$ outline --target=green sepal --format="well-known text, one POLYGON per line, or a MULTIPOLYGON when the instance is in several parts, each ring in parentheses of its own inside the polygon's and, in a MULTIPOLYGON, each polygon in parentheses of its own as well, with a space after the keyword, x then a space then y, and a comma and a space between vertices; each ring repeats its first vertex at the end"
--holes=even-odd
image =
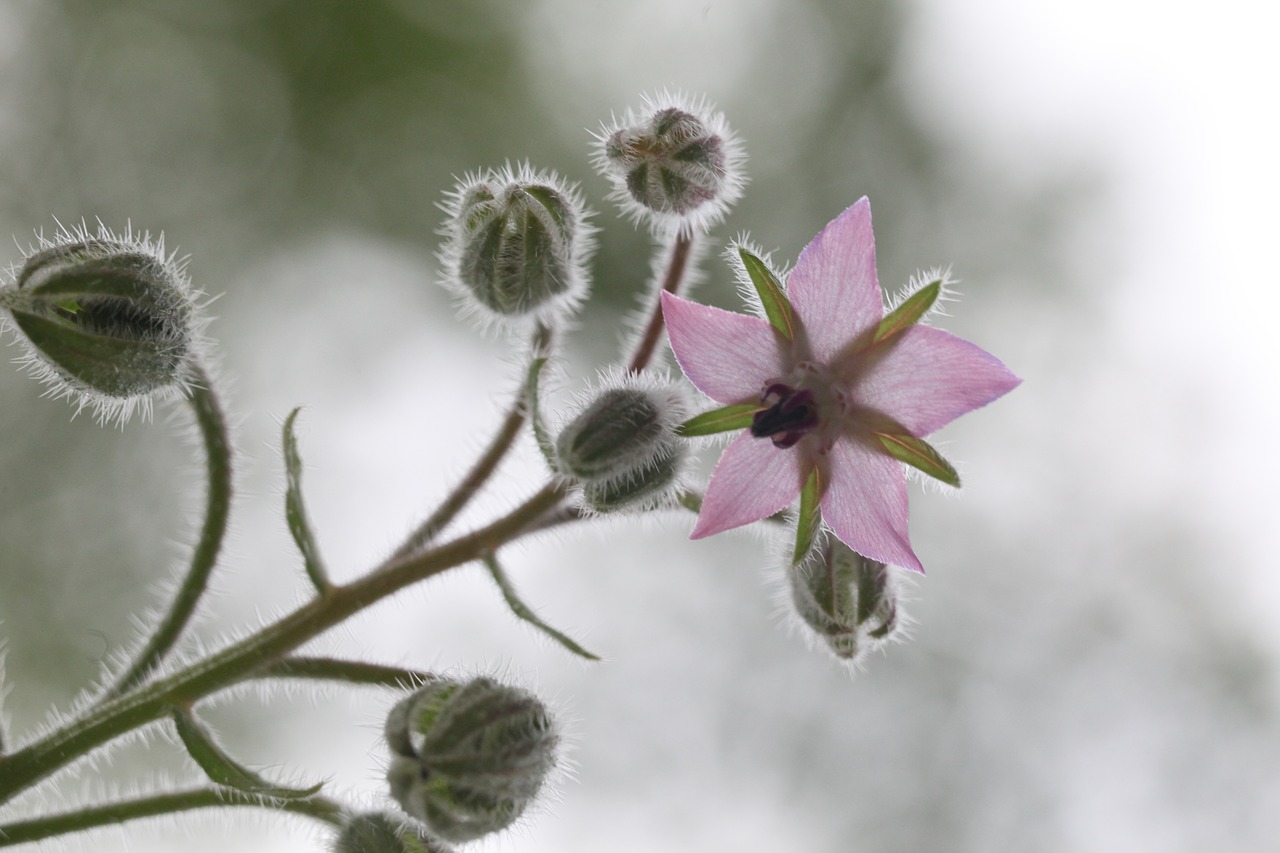
POLYGON ((538 629, 572 653, 591 661, 599 661, 600 657, 590 652, 566 635, 544 622, 521 600, 493 554, 485 554, 483 561, 501 592, 507 604, 515 616, 538 629))
POLYGON ((306 572, 318 592, 322 595, 326 594, 332 586, 321 558, 319 548, 307 518, 301 488, 301 461, 294 428, 301 407, 292 410, 284 422, 282 430, 282 445, 286 476, 285 516, 288 528, 303 558, 306 572))
POLYGON ((959 488, 961 484, 959 476, 953 466, 934 448, 922 439, 904 434, 875 433, 886 451, 897 459, 948 485, 959 488))
POLYGON ((700 513, 702 507, 703 499, 701 494, 690 491, 680 493, 677 497, 677 503, 682 507, 696 514, 700 513))
POLYGON ((212 782, 247 793, 282 799, 299 799, 314 795, 322 788, 323 782, 307 788, 294 788, 271 783, 236 762, 221 749, 195 719, 189 710, 177 708, 172 715, 177 733, 192 758, 201 768, 212 782))
POLYGON ((820 525, 821 515, 819 504, 822 496, 823 484, 819 468, 815 466, 811 471, 801 491, 799 513, 797 519, 797 537, 792 559, 793 565, 798 565, 808 554, 812 547, 820 525))
POLYGON ((683 437, 697 437, 750 428, 754 415, 763 408, 755 404, 738 404, 715 409, 699 414, 677 426, 676 434, 683 437))
POLYGON ((919 289, 881 320, 873 338, 873 343, 878 343, 889 338, 916 323, 932 308, 941 294, 943 280, 937 279, 919 289))
POLYGON ((738 252, 748 276, 752 283, 760 299, 767 318, 773 328, 787 340, 795 340, 795 318, 793 309, 778 278, 763 260, 743 246, 738 246, 738 252))

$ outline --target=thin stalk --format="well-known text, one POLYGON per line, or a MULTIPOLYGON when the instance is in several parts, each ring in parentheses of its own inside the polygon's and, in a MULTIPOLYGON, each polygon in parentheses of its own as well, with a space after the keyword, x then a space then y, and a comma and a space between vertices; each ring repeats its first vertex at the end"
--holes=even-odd
MULTIPOLYGON (((638 373, 645 369, 651 360, 664 327, 664 323, 659 292, 655 297, 655 301, 649 321, 638 343, 628 367, 629 373, 638 373)), ((661 291, 676 293, 684 279, 693 244, 693 235, 680 231, 677 235, 671 249, 670 259, 662 282, 661 291)))
POLYGON ((204 444, 208 482, 204 523, 186 575, 169 611, 133 664, 105 694, 103 700, 113 699, 142 682, 173 647, 193 614, 217 560, 227 527, 232 491, 232 472, 231 449, 225 419, 207 372, 198 366, 189 398, 204 444))
POLYGON ((413 669, 329 658, 290 656, 281 659, 255 672, 253 677, 259 679, 295 679, 340 681, 351 684, 388 687, 392 689, 408 690, 438 678, 435 674, 413 669))
POLYGON ((304 643, 360 611, 410 585, 476 559, 519 537, 562 503, 566 487, 550 483, 509 514, 476 531, 410 557, 389 560, 351 584, 333 587, 329 596, 313 599, 260 631, 165 678, 139 686, 90 710, 86 716, 0 759, 0 803, 112 739, 166 716, 175 705, 189 704, 267 668, 304 643))
MULTIPOLYGON (((403 559, 427 546, 465 507, 494 472, 513 445, 528 415, 528 399, 526 387, 522 384, 497 432, 486 449, 465 476, 439 506, 391 555, 391 561, 403 559)), ((544 357, 549 352, 552 334, 546 326, 539 326, 533 335, 532 358, 544 357)))
POLYGON ((327 798, 316 796, 295 800, 281 800, 247 794, 227 788, 201 788, 191 790, 147 796, 0 826, 0 847, 16 845, 129 821, 199 809, 232 806, 249 806, 285 811, 313 818, 335 827, 342 827, 345 811, 341 805, 327 798))

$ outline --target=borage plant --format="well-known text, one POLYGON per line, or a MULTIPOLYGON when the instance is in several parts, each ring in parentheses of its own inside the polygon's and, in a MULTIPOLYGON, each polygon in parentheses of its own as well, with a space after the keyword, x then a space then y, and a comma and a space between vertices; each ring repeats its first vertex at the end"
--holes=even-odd
POLYGON ((505 546, 534 531, 588 522, 599 515, 688 509, 698 513, 694 538, 755 522, 771 524, 794 543, 783 563, 796 614, 813 639, 850 664, 902 632, 893 572, 923 570, 909 542, 905 464, 954 487, 959 477, 923 436, 1010 391, 1020 381, 985 351, 924 323, 950 284, 945 273, 923 275, 887 310, 877 277, 869 203, 863 198, 838 216, 806 246, 788 275, 745 239, 726 251, 754 313, 738 315, 679 297, 698 252, 698 243, 728 210, 744 186, 742 149, 722 118, 705 104, 663 94, 597 134, 595 164, 612 181, 619 206, 652 229, 660 252, 646 319, 618 365, 606 368, 554 431, 539 412, 539 381, 571 317, 587 296, 592 230, 581 196, 556 175, 519 165, 468 176, 447 197, 440 265, 463 313, 528 343, 519 391, 489 444, 455 488, 384 561, 348 584, 332 582, 304 510, 294 412, 283 422, 286 519, 314 593, 305 604, 222 649, 192 661, 174 655, 219 560, 232 491, 232 463, 225 419, 207 364, 202 305, 179 260, 145 235, 64 228, 29 251, 0 291, 0 302, 28 369, 55 395, 119 424, 160 398, 188 403, 202 438, 208 480, 204 525, 172 604, 126 664, 108 673, 92 697, 58 726, 13 740, 0 731, 0 804, 63 771, 94 772, 96 751, 130 733, 169 730, 207 777, 205 783, 0 824, 1 847, 151 816, 217 807, 270 807, 331 824, 335 851, 440 851, 509 828, 538 796, 561 760, 561 730, 547 706, 529 691, 486 676, 463 678, 298 653, 309 640, 409 585, 474 562, 490 572, 514 613, 578 656, 596 658, 521 602, 499 558, 505 546), (404 691, 385 722, 388 803, 372 811, 336 802, 319 785, 288 785, 266 779, 227 752, 201 715, 201 703, 239 683, 287 679, 337 680, 404 691), (452 522, 488 481, 527 425, 550 468, 545 483, 511 511, 469 531, 455 532, 452 522), (704 495, 690 487, 685 469, 692 447, 706 436, 740 430, 724 451, 704 495), (678 364, 694 387, 717 405, 695 414, 684 386, 654 367, 666 328, 678 364))

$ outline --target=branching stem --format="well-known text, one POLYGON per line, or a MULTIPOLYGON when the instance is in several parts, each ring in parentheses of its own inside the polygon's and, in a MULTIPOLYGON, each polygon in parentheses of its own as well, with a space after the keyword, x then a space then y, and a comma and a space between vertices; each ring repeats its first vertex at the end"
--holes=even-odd
MULTIPOLYGON (((497 432, 486 449, 465 476, 439 506, 393 553, 390 560, 394 561, 406 558, 430 544, 465 507, 494 472, 513 445, 528 415, 527 392, 522 384, 497 432)), ((551 347, 552 333, 548 328, 541 326, 534 332, 532 358, 545 357, 551 347)))
POLYGON ((169 676, 138 687, 93 708, 85 716, 0 759, 0 803, 83 756, 104 743, 165 716, 174 705, 190 703, 253 675, 281 660, 297 647, 369 606, 417 582, 472 561, 519 537, 560 506, 566 491, 562 484, 549 484, 505 516, 473 532, 409 557, 389 560, 350 584, 333 587, 327 596, 314 599, 252 635, 169 676))

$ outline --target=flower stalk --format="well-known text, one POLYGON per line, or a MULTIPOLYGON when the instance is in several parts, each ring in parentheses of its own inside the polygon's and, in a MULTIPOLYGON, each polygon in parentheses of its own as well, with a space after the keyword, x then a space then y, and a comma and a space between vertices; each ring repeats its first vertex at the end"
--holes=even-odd
MULTIPOLYGON (((694 244, 694 235, 681 231, 674 237, 668 262, 659 293, 678 293, 686 274, 694 244)), ((628 366, 628 372, 639 373, 649 365, 662 334, 664 326, 664 319, 660 301, 655 301, 649 320, 636 346, 628 366)))
POLYGON ((232 456, 225 416, 206 370, 196 367, 196 382, 191 387, 189 398, 205 451, 207 478, 204 522, 185 577, 167 614, 137 658, 104 695, 103 700, 115 698, 144 680, 175 645, 192 616, 207 586, 210 575, 216 564, 227 528, 232 494, 232 456))

